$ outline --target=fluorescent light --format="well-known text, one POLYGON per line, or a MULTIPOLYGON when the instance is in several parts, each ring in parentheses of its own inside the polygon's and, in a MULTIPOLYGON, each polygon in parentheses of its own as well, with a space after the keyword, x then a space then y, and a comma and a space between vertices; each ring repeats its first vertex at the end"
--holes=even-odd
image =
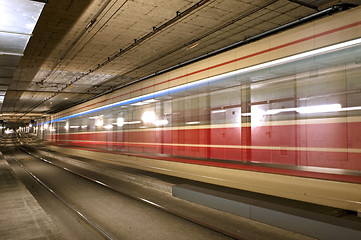
POLYGON ((104 123, 104 122, 103 118, 97 118, 95 121, 95 126, 100 127, 102 127, 104 123))
POLYGON ((17 56, 23 56, 25 55, 21 53, 7 52, 0 52, 0 55, 17 56))
POLYGON ((315 113, 331 112, 342 111, 341 104, 328 104, 324 105, 318 105, 302 107, 292 108, 277 109, 273 109, 267 110, 265 114, 270 115, 279 114, 277 113, 286 112, 292 112, 294 111, 300 113, 300 114, 315 113))
POLYGON ((113 125, 109 124, 107 125, 105 125, 104 128, 109 130, 110 129, 114 128, 113 127, 113 125))
POLYGON ((145 104, 156 102, 157 100, 156 101, 153 97, 153 99, 151 99, 143 101, 145 104))
POLYGON ((80 127, 81 126, 74 125, 72 126, 71 126, 68 128, 75 129, 80 127))
POLYGON ((95 119, 102 118, 104 116, 102 115, 98 115, 100 116, 94 116, 88 118, 90 119, 95 119))
POLYGON ((13 133, 13 130, 11 129, 6 129, 5 132, 7 134, 13 133))
POLYGON ((214 114, 217 113, 222 113, 227 111, 223 109, 224 110, 215 110, 210 112, 214 114))
POLYGON ((341 110, 341 104, 330 104, 326 105, 317 105, 313 106, 301 107, 296 108, 296 111, 301 114, 314 113, 332 112, 339 111, 341 110))
POLYGON ((296 111, 296 108, 285 108, 283 109, 273 109, 267 110, 265 114, 270 115, 279 114, 277 113, 285 112, 289 112, 296 111))
POLYGON ((131 104, 129 105, 138 106, 144 105, 158 101, 156 100, 153 98, 154 99, 150 99, 138 102, 131 104))
POLYGON ((200 122, 196 121, 194 122, 187 122, 184 124, 191 125, 200 124, 200 122))
MULTIPOLYGON (((261 108, 258 106, 251 106, 251 127, 257 127, 262 125, 264 118, 265 111, 261 108)), ((238 122, 241 123, 242 123, 241 119, 240 117, 238 122)))
POLYGON ((154 125, 159 126, 163 125, 167 125, 168 124, 168 120, 164 119, 166 120, 158 120, 154 121, 154 125))
POLYGON ((124 118, 120 117, 118 118, 117 119, 116 125, 119 127, 122 127, 124 124, 124 118))
POLYGON ((340 109, 340 111, 348 111, 361 110, 361 106, 357 106, 355 107, 349 107, 340 109))
POLYGON ((137 102, 129 105, 138 106, 144 105, 147 103, 141 102, 137 102))
POLYGON ((129 125, 134 124, 138 124, 142 122, 140 121, 132 121, 130 122, 124 122, 124 124, 131 124, 129 125))
POLYGON ((147 111, 143 113, 142 117, 142 121, 145 123, 151 123, 155 122, 156 118, 155 112, 153 111, 147 111))

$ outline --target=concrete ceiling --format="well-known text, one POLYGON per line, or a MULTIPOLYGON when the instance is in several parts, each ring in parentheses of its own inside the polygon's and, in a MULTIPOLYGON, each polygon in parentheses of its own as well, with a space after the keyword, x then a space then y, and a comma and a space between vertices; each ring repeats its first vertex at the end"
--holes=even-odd
POLYGON ((361 1, 299 0, 172 0, 84 0, 80 1, 68 0, 49 0, 45 5, 35 29, 8 87, 2 106, 0 119, 9 122, 25 122, 44 115, 56 112, 154 73, 275 28, 317 12, 337 3, 349 3, 358 5, 361 1))

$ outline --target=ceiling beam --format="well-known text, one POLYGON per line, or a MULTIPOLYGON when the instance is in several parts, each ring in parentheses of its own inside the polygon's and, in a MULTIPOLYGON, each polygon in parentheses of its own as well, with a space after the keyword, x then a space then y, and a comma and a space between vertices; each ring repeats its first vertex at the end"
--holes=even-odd
MULTIPOLYGON (((13 93, 17 92, 30 93, 36 94, 34 93, 41 93, 56 94, 54 93, 58 94, 60 92, 56 91, 48 91, 44 90, 44 91, 35 90, 33 91, 25 89, 20 89, 18 90, 7 90, 7 92, 15 92, 13 93)), ((76 92, 61 92, 64 94, 73 94, 80 95, 78 94, 91 95, 95 95, 95 93, 76 92)))

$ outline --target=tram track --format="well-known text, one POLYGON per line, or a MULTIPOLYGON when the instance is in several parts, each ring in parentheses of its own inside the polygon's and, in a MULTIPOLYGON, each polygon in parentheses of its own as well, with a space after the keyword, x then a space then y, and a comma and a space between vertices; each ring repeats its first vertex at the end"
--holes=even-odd
MULTIPOLYGON (((7 147, 5 147, 6 151, 11 158, 30 176, 40 185, 44 188, 49 192, 58 200, 65 206, 70 209, 73 213, 79 217, 87 224, 103 237, 108 240, 114 240, 98 226, 93 222, 83 213, 79 211, 73 206, 63 198, 55 191, 44 182, 31 172, 19 161, 15 158, 7 147)), ((25 150, 17 145, 13 138, 13 142, 16 147, 20 149, 24 152, 26 152, 25 150)), ((45 159, 42 159, 42 161, 46 162, 55 166, 56 166, 49 161, 45 159)), ((34 155, 28 152, 27 153, 32 156, 35 157, 34 155)))
MULTIPOLYGON (((113 194, 120 195, 133 201, 135 200, 141 204, 156 210, 161 210, 162 214, 170 215, 174 218, 178 218, 182 221, 186 221, 188 226, 190 224, 198 227, 195 228, 201 228, 200 232, 205 232, 215 238, 208 238, 211 239, 248 239, 233 234, 225 232, 215 226, 211 226, 207 223, 203 223, 196 219, 191 218, 185 214, 170 209, 152 200, 147 199, 143 197, 137 197, 136 195, 127 193, 121 192, 113 186, 110 185, 100 180, 77 172, 63 166, 59 166, 50 160, 28 150, 19 144, 20 140, 15 141, 15 138, 13 138, 14 147, 19 150, 24 154, 42 162, 54 168, 56 168, 62 171, 66 171, 67 173, 90 182, 108 190, 113 192, 113 194)), ((23 168, 24 171, 34 179, 43 187, 53 194, 54 196, 70 209, 87 224, 101 235, 105 239, 120 239, 119 236, 112 236, 117 234, 108 233, 108 231, 98 223, 92 220, 88 213, 78 209, 78 206, 62 196, 62 194, 50 184, 46 182, 34 173, 25 165, 15 157, 7 147, 5 147, 10 158, 23 168)), ((185 236, 181 236, 177 239, 185 239, 185 236)), ((124 236, 120 238, 124 240, 124 236)))

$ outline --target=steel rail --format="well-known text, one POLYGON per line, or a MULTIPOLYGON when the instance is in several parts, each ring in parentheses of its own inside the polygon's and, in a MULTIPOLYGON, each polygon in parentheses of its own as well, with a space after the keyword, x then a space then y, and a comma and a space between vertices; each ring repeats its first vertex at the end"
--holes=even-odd
MULTIPOLYGON (((106 234, 104 230, 103 230, 89 219, 86 215, 77 210, 69 203, 58 194, 51 188, 47 185, 31 172, 20 162, 15 158, 8 148, 9 147, 5 147, 6 150, 8 154, 22 169, 38 183, 47 190, 57 199, 61 202, 73 212, 80 217, 83 221, 89 225, 97 232, 106 239, 110 240, 114 240, 107 234, 106 234)), ((14 138, 13 137, 13 142, 15 146, 16 146, 20 149, 25 152, 25 151, 18 146, 17 145, 14 140, 14 138)))

